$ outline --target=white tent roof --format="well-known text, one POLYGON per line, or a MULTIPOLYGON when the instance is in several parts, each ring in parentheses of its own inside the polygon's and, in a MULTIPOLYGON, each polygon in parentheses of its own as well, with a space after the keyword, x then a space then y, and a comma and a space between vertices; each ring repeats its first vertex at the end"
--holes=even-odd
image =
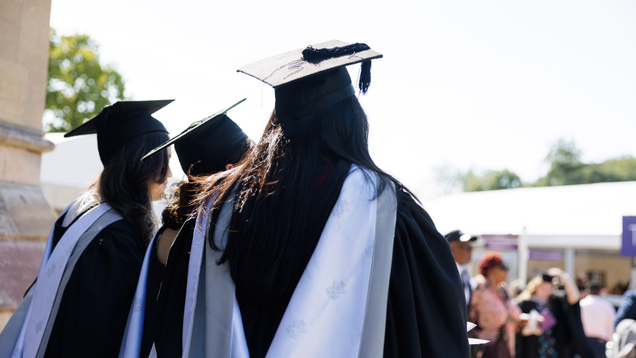
POLYGON ((477 234, 522 234, 535 235, 595 236, 600 238, 621 236, 622 230, 622 217, 636 215, 636 182, 626 182, 604 183, 549 187, 527 188, 454 194, 428 200, 423 203, 441 233, 445 233, 455 229, 460 229, 466 233, 477 234))
MULTIPOLYGON (((56 210, 60 211, 73 200, 87 190, 90 185, 96 181, 103 169, 97 147, 96 135, 86 135, 67 138, 63 137, 64 133, 46 133, 45 138, 55 143, 55 150, 42 154, 40 180, 43 192, 48 201, 56 210)), ((184 175, 179 165, 177 156, 173 155, 170 164, 174 176, 169 179, 169 185, 183 179, 184 175)), ((159 214, 163 207, 163 202, 158 200, 155 204, 155 209, 159 214)))
MULTIPOLYGON (((103 169, 98 152, 96 135, 86 135, 67 138, 63 137, 64 133, 47 133, 44 138, 51 141, 55 144, 55 149, 42 155, 40 179, 42 184, 52 184, 76 187, 85 189, 96 180, 103 169)), ((183 180, 184 175, 179 165, 177 156, 173 155, 170 163, 173 174, 170 182, 183 180)))
POLYGON ((42 184, 53 184, 77 187, 86 188, 96 180, 103 168, 99 157, 95 135, 87 135, 68 138, 63 137, 64 133, 47 133, 44 138, 51 141, 55 144, 55 150, 42 154, 40 180, 42 184))

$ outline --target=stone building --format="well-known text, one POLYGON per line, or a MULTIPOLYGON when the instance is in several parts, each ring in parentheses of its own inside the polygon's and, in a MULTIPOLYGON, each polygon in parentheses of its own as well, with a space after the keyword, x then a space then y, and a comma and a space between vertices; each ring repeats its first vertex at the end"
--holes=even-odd
POLYGON ((39 185, 41 154, 53 149, 53 143, 42 138, 42 116, 45 104, 46 87, 48 71, 50 0, 2 0, 0 4, 0 329, 4 326, 27 288, 36 277, 48 233, 56 217, 53 210, 45 199, 39 185))

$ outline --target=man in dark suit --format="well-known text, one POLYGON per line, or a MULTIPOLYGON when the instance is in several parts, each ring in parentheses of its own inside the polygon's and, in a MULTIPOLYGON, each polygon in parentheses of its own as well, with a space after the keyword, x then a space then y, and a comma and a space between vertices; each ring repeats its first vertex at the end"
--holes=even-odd
POLYGON ((467 305, 467 314, 469 314, 471 298, 471 288, 467 271, 465 266, 472 260, 472 247, 471 243, 477 240, 476 236, 464 234, 461 230, 455 230, 446 234, 445 237, 449 243, 464 287, 464 291, 467 305))
POLYGON ((632 289, 625 292, 620 306, 617 312, 614 323, 614 327, 615 329, 622 319, 632 319, 636 320, 636 290, 632 289))

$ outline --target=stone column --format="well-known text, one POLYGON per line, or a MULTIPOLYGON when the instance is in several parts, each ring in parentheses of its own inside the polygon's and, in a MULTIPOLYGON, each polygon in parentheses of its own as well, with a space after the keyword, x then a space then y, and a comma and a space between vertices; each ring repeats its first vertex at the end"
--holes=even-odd
POLYGON ((42 128, 42 117, 45 104, 46 86, 48 73, 49 27, 51 0, 1 0, 0 5, 0 328, 1 330, 21 299, 23 294, 37 275, 45 241, 55 220, 54 211, 45 199, 39 185, 41 153, 54 149, 52 143, 43 139, 42 128))

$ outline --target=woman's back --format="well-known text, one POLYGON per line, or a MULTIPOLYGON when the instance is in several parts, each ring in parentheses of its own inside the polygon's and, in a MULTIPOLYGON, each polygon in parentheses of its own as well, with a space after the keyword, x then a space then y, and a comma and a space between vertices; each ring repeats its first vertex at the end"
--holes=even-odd
MULTIPOLYGON (((362 354, 372 347, 374 355, 395 356, 436 356, 468 357, 464 298, 458 273, 447 242, 437 231, 429 217, 404 187, 374 164, 368 151, 368 121, 358 101, 345 65, 363 61, 362 92, 368 87, 370 59, 382 56, 361 43, 333 49, 309 47, 301 52, 327 52, 327 61, 299 59, 296 51, 268 59, 239 70, 271 83, 276 92, 275 110, 262 138, 254 150, 234 172, 206 179, 198 200, 203 206, 213 199, 213 217, 207 225, 208 242, 219 257, 220 275, 228 271, 235 286, 225 288, 231 298, 235 292, 239 310, 214 308, 214 312, 230 312, 232 332, 239 332, 238 340, 213 337, 241 351, 241 329, 251 357, 263 357, 270 350, 294 351, 316 356, 326 352, 341 352, 346 349, 362 354), (329 252, 342 256, 341 262, 361 264, 348 279, 330 281, 325 276, 338 261, 330 262, 329 252), (337 221, 345 230, 328 231, 325 227, 341 214, 333 205, 343 205, 349 211, 367 213, 358 221, 337 221), (362 192, 362 187, 374 182, 370 196, 351 207, 344 193, 349 193, 347 178, 354 178, 351 190, 362 192), (230 197, 233 201, 231 220, 226 243, 220 235, 224 233, 221 209, 230 197), (356 307, 338 315, 321 314, 339 307, 340 292, 356 307), (371 261, 371 276, 358 269, 378 253, 387 260, 371 261), (352 248, 370 238, 372 243, 354 253, 352 248), (307 263, 318 257, 326 259, 310 270, 307 263), (341 243, 323 251, 323 241, 341 243), (305 313, 312 316, 319 324, 303 319, 305 313), (377 300, 379 309, 364 310, 377 300), (376 251, 374 246, 380 242, 389 246, 376 251), (352 318, 348 313, 361 310, 361 315, 352 318), (354 175, 352 164, 364 170, 354 175), (300 307, 305 310, 297 317, 293 312, 300 307), (379 294, 371 294, 370 287, 379 289, 379 294), (341 237, 341 232, 351 232, 350 237, 341 237), (297 288, 306 293, 296 298, 297 288), (354 281, 369 284, 355 286, 354 281), (375 286, 377 276, 383 279, 375 286), (326 281, 329 287, 319 286, 326 281)), ((188 348, 197 352, 209 348, 200 338, 188 348)), ((206 295, 206 308, 220 301, 206 295)), ((212 272, 209 265, 205 265, 206 281, 212 272)), ((202 208, 199 215, 208 213, 202 208)))

